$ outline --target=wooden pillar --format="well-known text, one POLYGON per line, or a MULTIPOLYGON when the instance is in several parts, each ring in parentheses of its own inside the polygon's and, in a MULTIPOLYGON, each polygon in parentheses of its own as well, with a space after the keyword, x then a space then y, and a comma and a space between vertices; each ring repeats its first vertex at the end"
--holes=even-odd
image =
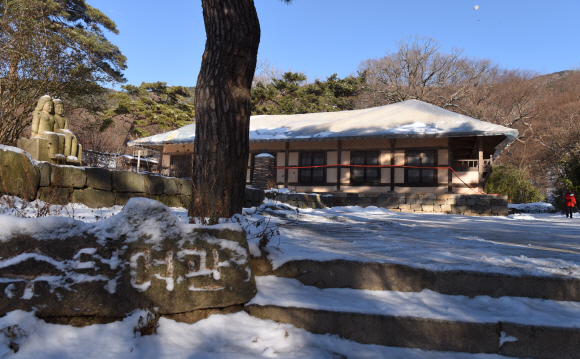
POLYGON ((288 188, 288 178, 289 172, 287 167, 289 166, 289 142, 286 142, 285 147, 285 167, 286 167, 284 171, 285 175, 284 176, 284 188, 288 188))
POLYGON ((448 193, 452 193, 453 191, 453 178, 454 174, 452 170, 453 166, 453 151, 452 138, 449 138, 448 151, 448 167, 450 168, 448 171, 448 193))
POLYGON ((342 141, 338 139, 338 143, 337 150, 338 150, 337 157, 337 191, 341 191, 341 178, 342 170, 341 166, 342 162, 341 154, 342 150, 342 141))
POLYGON ((479 181, 478 182, 478 186, 479 192, 483 192, 483 171, 484 167, 483 158, 483 141, 482 137, 478 137, 478 177, 479 181))
MULTIPOLYGON (((395 191, 395 182, 394 184, 395 178, 395 168, 391 166, 390 177, 390 191, 393 192, 395 191)), ((394 166, 395 162, 395 139, 390 139, 391 149, 391 165, 394 166)))

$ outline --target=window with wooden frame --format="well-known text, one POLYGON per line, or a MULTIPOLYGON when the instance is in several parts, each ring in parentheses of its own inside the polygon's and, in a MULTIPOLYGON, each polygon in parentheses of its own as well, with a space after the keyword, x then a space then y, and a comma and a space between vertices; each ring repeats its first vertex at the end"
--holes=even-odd
POLYGON ((407 166, 417 167, 419 168, 406 168, 406 184, 413 185, 429 185, 436 184, 437 180, 437 169, 431 168, 420 168, 423 167, 435 167, 436 161, 436 151, 408 151, 406 160, 407 166))
MULTIPOLYGON (((299 183, 306 184, 317 184, 326 182, 326 168, 299 168, 299 183)), ((305 167, 325 165, 326 161, 326 156, 325 152, 301 152, 300 155, 300 167, 305 167)))
MULTIPOLYGON (((351 184, 375 184, 379 182, 379 168, 375 167, 351 167, 351 184)), ((375 166, 378 165, 379 151, 353 151, 351 154, 351 165, 375 166)))

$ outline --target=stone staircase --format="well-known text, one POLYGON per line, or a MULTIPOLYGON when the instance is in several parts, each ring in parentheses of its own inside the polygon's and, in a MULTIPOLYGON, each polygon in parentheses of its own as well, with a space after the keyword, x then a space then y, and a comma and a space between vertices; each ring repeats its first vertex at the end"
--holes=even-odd
POLYGON ((307 260, 288 262, 274 271, 263 258, 253 258, 253 268, 257 275, 258 295, 244 308, 250 315, 296 326, 317 334, 333 334, 359 343, 453 352, 498 354, 509 357, 534 358, 580 358, 580 280, 571 278, 518 276, 490 273, 459 271, 437 272, 395 264, 367 263, 342 260, 322 262, 307 260))

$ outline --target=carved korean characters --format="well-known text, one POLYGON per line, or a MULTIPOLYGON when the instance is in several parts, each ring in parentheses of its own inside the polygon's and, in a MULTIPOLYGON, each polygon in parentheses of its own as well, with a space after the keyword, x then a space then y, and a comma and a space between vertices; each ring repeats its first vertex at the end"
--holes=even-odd
POLYGON ((87 223, 61 218, 53 229, 41 226, 42 219, 14 219, 23 223, 0 234, 0 316, 12 310, 35 310, 40 317, 81 317, 121 318, 134 309, 156 307, 162 315, 170 315, 203 309, 224 308, 241 305, 249 301, 256 293, 256 287, 249 260, 249 250, 244 231, 232 224, 219 229, 199 227, 182 223, 167 207, 156 201, 143 198, 132 198, 119 214, 96 223, 87 223), (19 228, 30 228, 23 232, 19 228))

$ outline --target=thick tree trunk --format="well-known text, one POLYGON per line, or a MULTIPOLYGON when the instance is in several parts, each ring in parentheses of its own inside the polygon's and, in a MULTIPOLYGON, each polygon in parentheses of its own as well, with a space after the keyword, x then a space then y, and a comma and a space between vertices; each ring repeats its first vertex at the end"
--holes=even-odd
POLYGON ((205 49, 195 91, 196 134, 194 145, 193 168, 193 191, 189 215, 193 217, 229 217, 237 213, 241 213, 243 201, 249 150, 250 92, 251 84, 255 69, 260 38, 260 27, 253 0, 202 0, 203 13, 207 38, 205 49))

